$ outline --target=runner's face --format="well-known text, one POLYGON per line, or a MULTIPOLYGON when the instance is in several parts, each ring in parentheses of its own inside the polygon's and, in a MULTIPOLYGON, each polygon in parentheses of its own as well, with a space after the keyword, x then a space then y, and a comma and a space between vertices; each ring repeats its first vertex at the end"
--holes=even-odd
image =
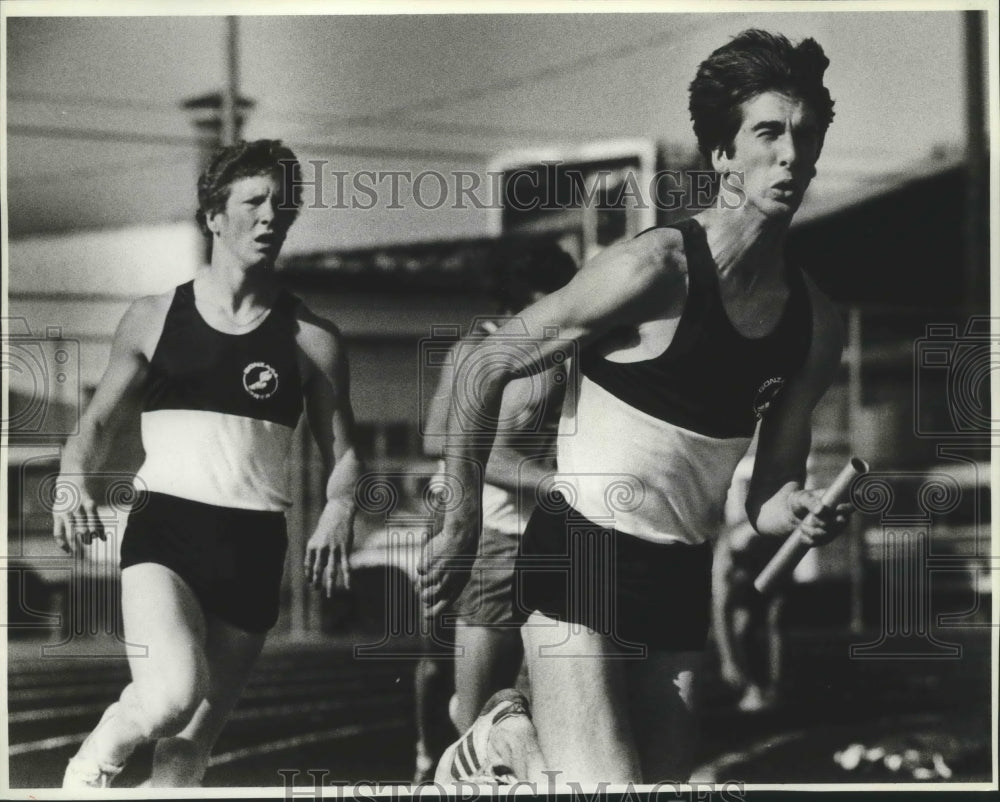
POLYGON ((745 203, 755 207, 768 217, 790 217, 798 209, 807 188, 816 172, 815 167, 822 145, 822 138, 815 115, 800 98, 776 92, 764 92, 742 103, 742 123, 729 148, 716 150, 713 160, 715 168, 721 173, 729 173, 723 179, 722 193, 735 188, 743 194, 745 203))
POLYGON ((293 217, 288 209, 283 209, 283 190, 277 176, 268 174, 239 178, 231 184, 229 197, 224 210, 209 217, 209 226, 214 234, 213 246, 226 250, 244 267, 273 264, 279 253, 293 217))

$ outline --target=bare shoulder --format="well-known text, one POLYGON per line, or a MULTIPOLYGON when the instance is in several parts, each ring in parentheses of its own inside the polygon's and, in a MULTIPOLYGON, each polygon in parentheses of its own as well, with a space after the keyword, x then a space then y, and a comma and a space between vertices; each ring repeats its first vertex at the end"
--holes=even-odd
POLYGON ((680 232, 671 228, 655 228, 638 236, 612 245, 588 263, 592 269, 612 270, 617 280, 628 278, 641 282, 650 282, 683 278, 687 268, 684 252, 683 238, 680 232))
POLYGON ((343 351, 343 335, 337 326, 331 321, 319 315, 301 301, 296 306, 295 315, 297 323, 296 342, 312 363, 318 366, 330 367, 335 364, 343 351))
POLYGON ((685 296, 687 267, 681 233, 673 229, 654 229, 639 236, 610 246, 586 263, 569 287, 576 286, 576 296, 583 298, 580 303, 608 325, 628 325, 655 318, 682 302, 685 296))
POLYGON ((171 289, 163 293, 141 297, 132 302, 123 316, 115 335, 117 346, 130 350, 143 353, 147 358, 151 358, 162 331, 165 320, 173 299, 175 289, 171 289))

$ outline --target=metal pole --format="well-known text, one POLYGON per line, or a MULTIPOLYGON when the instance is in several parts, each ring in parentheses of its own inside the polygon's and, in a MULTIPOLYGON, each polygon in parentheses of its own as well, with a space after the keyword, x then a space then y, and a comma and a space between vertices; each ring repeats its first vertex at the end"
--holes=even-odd
POLYGON ((238 114, 239 78, 238 27, 238 17, 231 16, 226 18, 227 28, 227 77, 226 86, 222 100, 222 144, 227 146, 235 143, 240 135, 240 128, 238 114))
POLYGON ((987 219, 985 210, 986 186, 989 169, 985 137, 985 105, 983 47, 983 11, 966 11, 964 15, 966 86, 966 168, 967 172, 966 189, 965 240, 966 260, 966 304, 970 314, 983 313, 988 309, 988 295, 986 284, 987 219))
MULTIPOLYGON (((862 328, 861 309, 856 306, 850 306, 848 313, 848 338, 847 353, 848 375, 848 399, 847 422, 848 426, 850 454, 855 454, 863 450, 864 444, 858 442, 858 434, 862 412, 862 328)), ((860 540, 862 533, 855 515, 848 533, 850 584, 850 631, 856 634, 862 632, 864 627, 865 546, 860 540)))

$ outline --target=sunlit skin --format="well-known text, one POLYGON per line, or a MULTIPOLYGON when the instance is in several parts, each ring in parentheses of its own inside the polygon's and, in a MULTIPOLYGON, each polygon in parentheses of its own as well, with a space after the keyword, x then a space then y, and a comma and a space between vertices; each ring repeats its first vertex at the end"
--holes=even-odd
POLYGON ((230 194, 223 209, 206 215, 206 223, 212 235, 211 265, 195 274, 195 295, 199 310, 211 324, 224 328, 231 323, 242 325, 253 323, 263 309, 270 306, 278 290, 273 268, 289 229, 295 218, 295 211, 287 207, 279 174, 265 173, 236 179, 230 186, 230 194), (227 310, 224 319, 215 319, 219 309, 227 310))
POLYGON ((815 113, 800 98, 780 92, 764 92, 741 104, 742 122, 731 142, 712 151, 712 164, 721 177, 720 202, 699 215, 719 272, 720 285, 727 312, 741 330, 760 337, 769 327, 762 320, 775 320, 788 294, 784 279, 784 241, 792 220, 814 175, 824 140, 815 113))
MULTIPOLYGON (((606 636, 535 609, 521 630, 532 691, 532 716, 547 771, 583 783, 649 782, 688 777, 694 765, 697 677, 702 668, 702 650, 649 649, 643 660, 617 661, 618 647, 606 636)), ((474 393, 465 394, 465 421, 452 414, 445 447, 446 471, 458 487, 480 487, 483 444, 493 442, 505 384, 554 363, 558 347, 547 331, 587 346, 624 329, 651 358, 666 351, 689 304, 690 264, 683 232, 665 227, 611 245, 581 267, 569 284, 518 313, 517 330, 530 336, 538 351, 526 368, 515 363, 510 342, 516 326, 507 324, 483 340, 475 353, 482 363, 511 365, 481 376, 474 393), (473 414, 478 425, 466 426, 473 414)), ((696 215, 718 282, 718 295, 731 328, 747 340, 766 337, 778 327, 793 290, 783 254, 788 228, 814 175, 822 144, 817 115, 798 98, 772 90, 754 96, 740 105, 740 123, 732 138, 711 152, 712 166, 722 177, 724 187, 739 187, 740 204, 718 204, 696 215)), ((761 536, 786 538, 797 529, 813 546, 829 541, 847 526, 848 504, 814 526, 807 513, 816 510, 822 490, 804 490, 813 410, 839 369, 843 338, 838 311, 804 275, 804 290, 794 302, 809 305, 808 353, 761 423, 746 507, 747 517, 761 536)), ((468 580, 468 571, 456 566, 477 552, 482 520, 478 494, 473 492, 447 510, 442 526, 424 548, 420 588, 427 621, 447 610, 468 580)), ((595 452, 594 456, 570 466, 573 472, 599 468, 603 458, 595 452)), ((675 492, 668 481, 661 490, 675 492)))
POLYGON ((229 197, 223 210, 208 215, 207 224, 213 235, 212 267, 246 269, 273 266, 295 215, 291 210, 281 208, 284 204, 284 192, 278 177, 272 174, 264 174, 237 179, 232 183, 229 197))
POLYGON ((743 192, 743 213, 753 216, 789 221, 800 205, 805 192, 814 176, 823 141, 814 112, 800 98, 777 92, 766 92, 755 96, 741 105, 743 116, 742 124, 730 144, 713 152, 713 165, 730 187, 737 187, 743 192))

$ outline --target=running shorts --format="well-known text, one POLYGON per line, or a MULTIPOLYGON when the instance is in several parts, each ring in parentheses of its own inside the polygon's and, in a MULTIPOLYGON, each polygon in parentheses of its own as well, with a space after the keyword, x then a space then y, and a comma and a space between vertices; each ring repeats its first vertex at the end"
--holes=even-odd
POLYGON ((710 619, 712 550, 710 544, 655 543, 590 521, 569 506, 548 504, 536 508, 525 531, 515 568, 513 609, 516 620, 523 622, 533 610, 555 619, 584 626, 627 648, 637 645, 659 650, 678 651, 702 651, 706 645, 710 619))
POLYGON ((514 567, 520 539, 519 533, 505 532, 488 527, 484 527, 477 554, 470 578, 456 604, 455 611, 463 622, 473 626, 490 627, 519 626, 519 622, 513 622, 512 595, 514 567))
POLYGON ((278 616, 282 575, 287 544, 286 522, 282 512, 226 508, 155 492, 142 492, 130 513, 121 546, 121 569, 142 563, 157 563, 174 571, 192 590, 205 612, 245 631, 263 633, 275 625, 278 616))

